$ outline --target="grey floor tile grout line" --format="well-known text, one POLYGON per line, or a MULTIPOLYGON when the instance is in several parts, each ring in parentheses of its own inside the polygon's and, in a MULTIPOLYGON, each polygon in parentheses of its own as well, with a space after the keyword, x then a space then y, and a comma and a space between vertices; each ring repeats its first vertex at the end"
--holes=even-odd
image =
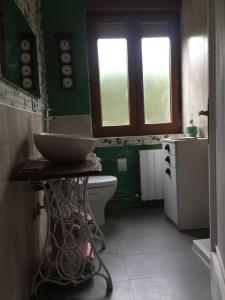
POLYGON ((132 294, 134 300, 135 300, 136 296, 135 298, 134 290, 131 283, 131 280, 129 280, 129 283, 132 294))
MULTIPOLYGON (((163 275, 151 275, 140 277, 133 278, 129 278, 129 280, 126 280, 131 282, 134 281, 146 279, 161 278, 175 277, 181 274, 175 273, 170 274, 172 273, 168 274, 170 273, 163 275)), ((202 272, 188 272, 184 274, 188 276, 193 275, 202 275, 202 272)), ((124 281, 126 281, 125 279, 124 281)))
MULTIPOLYGON (((145 277, 146 276, 139 276, 141 277, 137 276, 139 277, 130 278, 128 274, 128 279, 129 281, 138 280, 146 279, 161 278, 175 277, 180 275, 183 276, 183 274, 179 274, 179 272, 175 273, 168 273, 161 275, 149 275, 145 277)), ((190 275, 201 274, 202 276, 202 273, 200 272, 186 272, 185 275, 190 275)), ((121 281, 117 281, 115 282, 119 282, 121 281)), ((124 281, 126 281, 125 279, 124 281)))
POLYGON ((124 258, 122 257, 138 256, 144 256, 154 254, 163 254, 165 253, 184 252, 196 254, 190 250, 192 250, 190 246, 190 249, 189 250, 179 249, 174 249, 162 251, 156 251, 146 252, 140 253, 140 252, 136 254, 135 253, 131 254, 124 254, 120 256, 117 257, 121 257, 124 258))
POLYGON ((135 300, 134 290, 133 289, 130 278, 129 279, 129 274, 125 263, 123 259, 122 260, 126 273, 127 274, 129 283, 131 290, 134 300, 135 300))
POLYGON ((129 282, 130 281, 129 277, 128 279, 124 279, 118 280, 112 279, 112 282, 118 283, 119 282, 129 282))

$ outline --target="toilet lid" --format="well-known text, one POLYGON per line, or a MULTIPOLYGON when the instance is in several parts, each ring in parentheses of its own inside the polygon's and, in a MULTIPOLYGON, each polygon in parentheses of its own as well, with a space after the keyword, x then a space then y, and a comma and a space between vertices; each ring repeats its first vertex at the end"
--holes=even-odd
POLYGON ((91 176, 88 178, 88 182, 87 187, 90 188, 100 187, 109 186, 113 185, 117 183, 117 178, 113 176, 91 176))

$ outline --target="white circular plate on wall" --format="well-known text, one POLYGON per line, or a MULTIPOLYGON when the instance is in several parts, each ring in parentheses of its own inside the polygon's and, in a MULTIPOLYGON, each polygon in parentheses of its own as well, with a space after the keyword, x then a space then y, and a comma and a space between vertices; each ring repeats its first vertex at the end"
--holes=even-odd
POLYGON ((21 50, 25 51, 29 51, 31 48, 31 44, 29 40, 23 39, 20 41, 20 44, 21 50))
POLYGON ((21 73, 23 77, 27 77, 31 75, 32 71, 31 67, 28 65, 22 65, 21 69, 21 73))
POLYGON ((71 59, 71 54, 67 52, 63 52, 61 55, 61 61, 65 64, 67 64, 71 62, 72 58, 71 59))
POLYGON ((62 85, 63 83, 63 87, 68 89, 73 87, 73 82, 72 78, 69 77, 65 77, 63 80, 62 85))
POLYGON ((30 53, 24 52, 23 52, 20 57, 22 63, 27 64, 31 62, 31 57, 30 53))
POLYGON ((29 78, 25 78, 22 80, 22 84, 25 89, 31 89, 32 88, 32 84, 33 84, 31 79, 29 78))
POLYGON ((63 65, 62 68, 62 73, 64 76, 68 76, 72 75, 72 67, 69 65, 63 65))
POLYGON ((60 50, 65 51, 69 51, 71 47, 70 48, 70 44, 68 40, 64 39, 60 41, 59 46, 60 50))

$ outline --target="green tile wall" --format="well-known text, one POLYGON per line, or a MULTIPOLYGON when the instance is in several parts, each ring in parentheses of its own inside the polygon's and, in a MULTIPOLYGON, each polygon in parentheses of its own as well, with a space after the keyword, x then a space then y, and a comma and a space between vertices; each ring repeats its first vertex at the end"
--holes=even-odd
POLYGON ((140 195, 140 180, 139 157, 138 150, 157 149, 161 149, 161 144, 157 144, 153 145, 141 145, 114 147, 100 147, 96 148, 95 153, 102 159, 103 173, 105 175, 110 175, 118 177, 118 187, 114 199, 110 202, 108 206, 112 208, 135 207, 146 205, 150 205, 160 203, 160 201, 155 203, 151 201, 147 203, 140 201, 140 197, 136 197, 135 195, 140 195), (118 172, 117 167, 117 158, 127 158, 127 172, 118 172))
POLYGON ((64 1, 60 0, 42 0, 43 29, 45 37, 45 47, 47 71, 48 90, 49 98, 49 105, 52 110, 51 115, 67 115, 86 114, 90 113, 89 94, 89 88, 87 64, 86 30, 85 11, 83 0, 68 0, 64 1), (56 41, 55 34, 60 33, 67 33, 65 32, 73 33, 73 60, 74 64, 73 68, 75 76, 75 86, 73 90, 63 90, 60 79, 60 68, 57 45, 56 41))

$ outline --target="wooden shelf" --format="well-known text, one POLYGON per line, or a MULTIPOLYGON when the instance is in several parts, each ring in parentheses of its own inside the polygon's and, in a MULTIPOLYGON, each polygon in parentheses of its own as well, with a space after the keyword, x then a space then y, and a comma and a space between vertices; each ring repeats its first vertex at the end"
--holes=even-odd
POLYGON ((52 163, 46 160, 30 160, 24 164, 21 168, 12 175, 10 179, 12 181, 26 181, 41 180, 57 178, 67 178, 80 177, 99 174, 102 170, 101 164, 98 158, 91 158, 83 162, 67 164, 60 164, 52 163))

